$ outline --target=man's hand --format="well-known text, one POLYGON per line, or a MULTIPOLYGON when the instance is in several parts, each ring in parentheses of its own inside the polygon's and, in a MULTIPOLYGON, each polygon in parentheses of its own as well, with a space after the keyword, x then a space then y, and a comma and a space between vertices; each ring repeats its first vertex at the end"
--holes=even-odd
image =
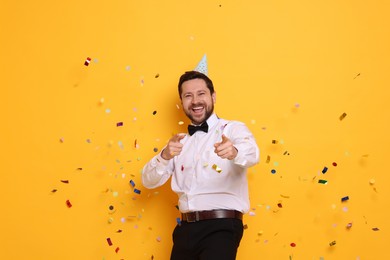
POLYGON ((234 146, 232 142, 223 134, 222 137, 222 141, 214 144, 215 149, 214 152, 220 157, 224 159, 232 160, 233 159, 237 156, 238 151, 237 150, 234 146))
POLYGON ((161 156, 163 159, 168 160, 172 159, 173 157, 178 155, 181 153, 183 145, 180 141, 181 140, 187 135, 185 134, 176 134, 170 139, 165 149, 162 151, 161 156))

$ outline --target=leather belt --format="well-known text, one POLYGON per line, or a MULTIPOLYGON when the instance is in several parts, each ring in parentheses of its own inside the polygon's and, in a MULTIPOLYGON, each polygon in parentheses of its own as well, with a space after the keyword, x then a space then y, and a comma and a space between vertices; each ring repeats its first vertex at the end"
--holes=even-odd
POLYGON ((181 214, 182 221, 189 222, 195 222, 203 220, 215 219, 228 218, 233 218, 242 220, 243 215, 241 212, 234 210, 227 210, 222 209, 218 210, 200 211, 199 211, 184 213, 181 214))

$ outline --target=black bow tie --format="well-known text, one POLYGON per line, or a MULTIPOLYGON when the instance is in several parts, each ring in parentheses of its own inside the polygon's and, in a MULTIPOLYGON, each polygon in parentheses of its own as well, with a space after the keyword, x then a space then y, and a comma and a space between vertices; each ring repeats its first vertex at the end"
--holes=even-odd
POLYGON ((208 131, 208 126, 207 122, 204 122, 203 124, 199 126, 189 125, 188 127, 188 131, 191 137, 196 131, 203 131, 207 133, 208 131))

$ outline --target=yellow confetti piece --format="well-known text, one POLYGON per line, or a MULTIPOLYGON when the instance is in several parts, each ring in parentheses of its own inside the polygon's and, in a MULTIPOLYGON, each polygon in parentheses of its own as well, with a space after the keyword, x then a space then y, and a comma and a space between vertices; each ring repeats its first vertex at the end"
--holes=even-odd
POLYGON ((339 117, 340 121, 344 119, 347 115, 348 114, 344 113, 339 117))
POLYGON ((178 123, 179 125, 183 125, 185 123, 183 121, 179 121, 178 123))
POLYGON ((221 167, 220 169, 215 163, 212 167, 213 169, 219 173, 223 172, 222 171, 221 167))
POLYGON ((266 163, 269 163, 271 158, 268 154, 267 156, 266 163))

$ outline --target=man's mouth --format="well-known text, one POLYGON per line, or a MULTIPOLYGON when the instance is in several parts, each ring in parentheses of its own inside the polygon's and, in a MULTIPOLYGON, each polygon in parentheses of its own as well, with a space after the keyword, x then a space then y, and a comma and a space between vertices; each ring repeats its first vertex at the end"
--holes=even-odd
POLYGON ((196 114, 199 114, 203 112, 204 110, 204 106, 195 106, 190 109, 196 114))

